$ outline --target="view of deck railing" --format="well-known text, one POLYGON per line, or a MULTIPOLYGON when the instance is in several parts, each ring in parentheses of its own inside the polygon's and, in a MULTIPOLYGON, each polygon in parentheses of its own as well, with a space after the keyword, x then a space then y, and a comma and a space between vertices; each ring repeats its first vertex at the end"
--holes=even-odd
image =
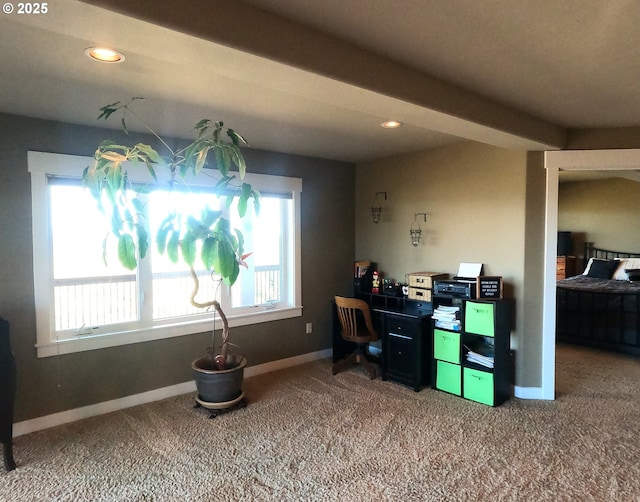
POLYGON ((134 274, 120 276, 79 278, 56 280, 54 287, 55 317, 55 330, 60 331, 85 327, 128 322, 138 320, 138 299, 136 278, 134 274))
MULTIPOLYGON (((55 280, 54 287, 55 317, 55 331, 76 330, 86 327, 133 322, 139 319, 139 294, 135 273, 116 276, 63 279, 55 280)), ((176 318, 200 313, 204 310, 192 306, 189 301, 193 288, 193 282, 188 272, 170 273, 158 273, 153 275, 153 320, 176 318)), ((279 265, 255 266, 253 299, 255 306, 280 300, 281 269, 279 265)), ((220 301, 219 281, 211 280, 207 272, 198 273, 200 280, 200 289, 196 298, 203 302, 216 298, 220 301)))
POLYGON ((271 302, 275 302, 280 301, 281 285, 281 267, 278 265, 271 265, 267 266, 256 266, 254 277, 254 304, 259 305, 271 302))

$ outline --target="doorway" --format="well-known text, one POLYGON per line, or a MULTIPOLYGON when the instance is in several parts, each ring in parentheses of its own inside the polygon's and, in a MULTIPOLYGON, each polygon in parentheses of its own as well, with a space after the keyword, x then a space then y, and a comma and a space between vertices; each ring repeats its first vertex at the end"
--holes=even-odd
POLYGON ((556 270, 559 172, 573 170, 640 170, 640 149, 619 149, 617 150, 574 150, 545 152, 546 184, 545 241, 543 304, 542 370, 541 389, 541 399, 551 400, 555 398, 555 341, 556 319, 556 270))

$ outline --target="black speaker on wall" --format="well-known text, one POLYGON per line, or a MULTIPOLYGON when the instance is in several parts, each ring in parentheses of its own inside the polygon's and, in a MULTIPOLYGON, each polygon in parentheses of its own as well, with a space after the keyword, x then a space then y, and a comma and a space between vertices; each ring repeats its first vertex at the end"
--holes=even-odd
POLYGON ((559 231, 557 241, 557 256, 570 256, 573 254, 573 250, 572 233, 567 231, 559 231))

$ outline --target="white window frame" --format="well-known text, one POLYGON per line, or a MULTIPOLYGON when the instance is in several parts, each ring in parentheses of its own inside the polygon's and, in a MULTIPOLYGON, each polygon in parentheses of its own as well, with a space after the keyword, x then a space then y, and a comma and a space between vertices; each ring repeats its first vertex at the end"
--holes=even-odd
MULTIPOLYGON (((54 327, 53 297, 52 246, 49 209, 50 205, 47 178, 52 175, 79 179, 84 168, 94 162, 91 157, 28 151, 28 169, 31 175, 34 291, 37 337, 37 357, 45 357, 123 345, 211 331, 213 324, 213 314, 205 320, 181 322, 171 321, 167 324, 123 331, 106 330, 96 334, 82 334, 75 338, 57 339, 54 327)), ((291 194, 293 205, 293 226, 291 247, 292 254, 290 258, 292 265, 284 274, 289 284, 287 306, 278 308, 271 305, 263 305, 241 310, 237 313, 225 311, 228 317, 230 327, 248 325, 302 316, 301 273, 300 203, 303 181, 298 178, 247 173, 245 180, 259 191, 291 194)), ((151 178, 145 178, 146 173, 132 168, 129 173, 132 182, 148 182, 151 178)), ((199 185, 214 185, 216 181, 204 176, 197 180, 199 185)))

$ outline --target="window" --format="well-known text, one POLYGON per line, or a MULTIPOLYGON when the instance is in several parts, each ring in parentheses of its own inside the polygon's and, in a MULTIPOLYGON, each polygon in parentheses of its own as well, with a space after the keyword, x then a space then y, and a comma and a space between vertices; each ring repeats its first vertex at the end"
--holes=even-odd
MULTIPOLYGON (((103 258, 103 244, 108 228, 91 197, 82 186, 80 177, 83 169, 92 162, 91 158, 29 151, 28 163, 32 181, 34 283, 39 357, 119 345, 207 331, 212 328, 213 312, 193 307, 189 301, 193 285, 188 269, 183 264, 175 264, 159 253, 153 242, 147 256, 133 272, 119 265, 114 239, 106 241, 106 264, 103 258)), ((187 193, 158 189, 150 192, 144 205, 152 236, 160 223, 157 208, 165 212, 167 205, 178 204, 186 214, 197 214, 205 205, 214 210, 228 211, 232 225, 244 232, 246 252, 252 252, 233 287, 229 288, 203 270, 198 271, 201 287, 197 299, 204 302, 215 296, 220 302, 232 326, 277 320, 301 315, 299 226, 301 179, 247 174, 246 180, 262 193, 261 213, 256 215, 251 206, 241 221, 233 207, 229 208, 213 192, 214 181, 200 180, 187 193)), ((131 182, 145 182, 130 171, 131 182)))

